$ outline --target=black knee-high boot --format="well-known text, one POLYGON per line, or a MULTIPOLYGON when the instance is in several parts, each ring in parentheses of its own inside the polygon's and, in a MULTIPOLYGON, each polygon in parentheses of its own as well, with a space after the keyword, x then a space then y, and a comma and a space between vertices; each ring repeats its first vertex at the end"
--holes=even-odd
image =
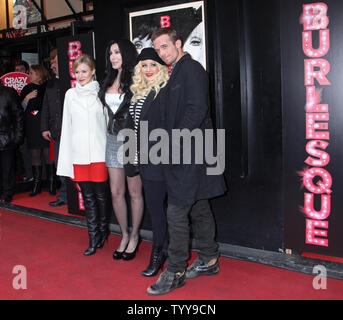
POLYGON ((89 240, 89 245, 88 249, 84 253, 84 255, 87 256, 95 254, 97 247, 99 239, 98 216, 98 211, 94 188, 94 182, 79 182, 79 186, 80 186, 84 202, 87 221, 89 240))
POLYGON ((47 176, 48 186, 48 190, 50 195, 56 195, 56 177, 54 164, 47 164, 46 166, 47 176))
POLYGON ((40 193, 41 193, 41 188, 42 170, 42 166, 32 166, 33 176, 34 179, 33 184, 33 189, 31 193, 28 195, 31 197, 35 196, 40 193))
POLYGON ((107 182, 98 182, 94 184, 95 190, 95 194, 97 202, 98 209, 99 225, 99 234, 100 232, 99 241, 97 247, 98 248, 102 248, 109 235, 109 229, 107 215, 107 202, 108 186, 107 182))

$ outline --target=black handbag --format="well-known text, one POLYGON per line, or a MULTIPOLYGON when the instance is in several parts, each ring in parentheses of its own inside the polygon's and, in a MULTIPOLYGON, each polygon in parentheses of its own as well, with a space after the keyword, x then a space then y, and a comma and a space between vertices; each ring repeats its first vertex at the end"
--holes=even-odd
POLYGON ((128 177, 132 177, 136 176, 140 173, 139 171, 139 167, 140 166, 136 165, 130 163, 128 163, 124 165, 125 176, 126 175, 128 177))

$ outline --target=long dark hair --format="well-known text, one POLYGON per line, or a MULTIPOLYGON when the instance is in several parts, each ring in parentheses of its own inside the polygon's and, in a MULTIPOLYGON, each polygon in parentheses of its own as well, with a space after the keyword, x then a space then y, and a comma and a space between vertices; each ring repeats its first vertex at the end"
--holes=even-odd
POLYGON ((125 95, 125 99, 129 99, 131 95, 130 87, 132 82, 133 69, 137 62, 137 56, 138 54, 136 49, 132 42, 126 39, 122 39, 120 40, 112 40, 108 43, 105 54, 105 59, 106 65, 105 76, 100 88, 99 93, 99 97, 104 106, 106 105, 105 96, 107 90, 114 82, 118 74, 118 70, 113 69, 112 65, 110 61, 110 49, 113 44, 117 43, 122 57, 122 71, 120 77, 120 82, 119 87, 125 95))

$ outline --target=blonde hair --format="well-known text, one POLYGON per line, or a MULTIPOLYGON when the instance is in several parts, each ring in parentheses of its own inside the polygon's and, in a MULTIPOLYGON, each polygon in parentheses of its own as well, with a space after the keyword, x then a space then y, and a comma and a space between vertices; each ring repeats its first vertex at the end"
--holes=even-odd
POLYGON ((80 55, 82 56, 77 57, 73 64, 73 70, 75 73, 76 68, 81 64, 83 63, 87 65, 91 70, 95 70, 96 68, 96 64, 94 58, 89 55, 85 54, 80 55))
POLYGON ((134 71, 133 77, 132 79, 133 83, 130 87, 131 92, 133 93, 132 102, 136 102, 140 99, 147 95, 153 89, 155 92, 155 98, 159 92, 161 88, 163 88, 167 83, 169 79, 169 71, 167 66, 164 66, 156 62, 159 69, 158 73, 151 80, 147 82, 141 72, 141 67, 142 61, 138 61, 140 62, 135 66, 134 71))
POLYGON ((44 66, 38 65, 33 65, 29 68, 31 69, 36 73, 39 79, 38 81, 40 86, 42 84, 45 82, 50 79, 50 75, 48 71, 44 66))

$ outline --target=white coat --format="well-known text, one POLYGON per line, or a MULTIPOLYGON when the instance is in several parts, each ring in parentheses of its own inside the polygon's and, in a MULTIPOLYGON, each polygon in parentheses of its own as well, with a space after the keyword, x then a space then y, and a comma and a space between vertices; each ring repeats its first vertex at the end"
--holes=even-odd
POLYGON ((64 103, 62 127, 59 154, 57 171, 57 175, 74 178, 73 164, 84 165, 92 163, 105 162, 106 138, 106 131, 107 117, 101 102, 98 97, 99 85, 97 81, 92 81, 82 87, 77 83, 76 87, 69 89, 66 93, 64 103))

